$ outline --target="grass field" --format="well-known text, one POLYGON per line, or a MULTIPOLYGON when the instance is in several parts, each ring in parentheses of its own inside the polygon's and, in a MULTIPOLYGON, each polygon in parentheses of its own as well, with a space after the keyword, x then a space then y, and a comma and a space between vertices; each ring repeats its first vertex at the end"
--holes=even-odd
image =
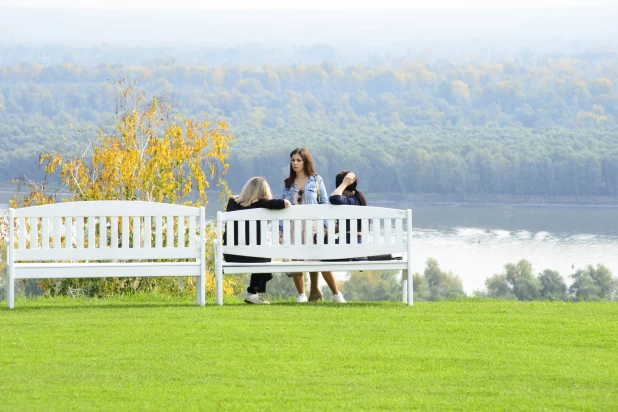
POLYGON ((410 308, 400 303, 301 304, 285 302, 268 306, 254 306, 231 302, 219 308, 210 302, 205 308, 193 306, 192 301, 157 297, 137 297, 105 300, 38 299, 17 301, 15 310, 0 309, 0 410, 460 410, 557 410, 618 411, 618 303, 513 302, 468 300, 436 303, 419 303, 410 308))

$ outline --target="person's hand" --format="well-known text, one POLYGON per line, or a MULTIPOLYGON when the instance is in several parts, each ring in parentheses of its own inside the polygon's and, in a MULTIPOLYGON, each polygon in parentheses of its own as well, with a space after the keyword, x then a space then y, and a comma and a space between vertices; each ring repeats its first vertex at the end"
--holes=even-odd
POLYGON ((291 204, 287 199, 286 199, 284 199, 284 207, 287 208, 292 205, 291 204))
POLYGON ((345 176, 343 180, 343 184, 344 184, 347 186, 351 185, 356 179, 356 177, 354 173, 350 172, 345 176))

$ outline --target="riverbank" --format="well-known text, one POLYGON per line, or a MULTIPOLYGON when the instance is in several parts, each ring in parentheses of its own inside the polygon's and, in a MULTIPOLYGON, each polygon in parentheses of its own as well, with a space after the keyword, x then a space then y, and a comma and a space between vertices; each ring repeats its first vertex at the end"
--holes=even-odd
POLYGON ((464 206, 497 206, 520 207, 591 207, 618 208, 618 197, 597 197, 575 196, 537 196, 515 195, 473 194, 437 194, 433 193, 405 194, 395 193, 391 194, 375 193, 369 193, 365 195, 372 204, 380 204, 397 203, 410 206, 419 205, 464 206))

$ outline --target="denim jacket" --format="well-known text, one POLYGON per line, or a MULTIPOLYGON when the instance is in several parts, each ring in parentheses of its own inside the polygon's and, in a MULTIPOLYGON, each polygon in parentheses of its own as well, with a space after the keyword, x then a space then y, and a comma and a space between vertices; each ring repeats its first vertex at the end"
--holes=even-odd
MULTIPOLYGON (((327 192, 325 188, 323 180, 318 174, 309 176, 305 185, 305 194, 306 204, 328 204, 329 200, 327 192), (318 202, 317 186, 319 186, 320 194, 320 198, 318 202)), ((296 188, 293 183, 289 189, 285 187, 285 182, 283 185, 282 199, 287 199, 290 203, 294 203, 293 198, 296 188)))
MULTIPOLYGON (((317 174, 309 176, 305 185, 305 196, 306 204, 328 204, 329 200, 327 192, 324 185, 323 179, 317 174), (318 187, 319 185, 320 198, 318 203, 318 187)), ((295 203, 293 198, 296 191, 296 187, 294 183, 289 189, 285 187, 285 183, 284 182, 281 199, 287 199, 291 204, 295 203)), ((280 221, 278 230, 283 231, 283 222, 280 221)), ((327 222, 324 222, 325 228, 327 222)))

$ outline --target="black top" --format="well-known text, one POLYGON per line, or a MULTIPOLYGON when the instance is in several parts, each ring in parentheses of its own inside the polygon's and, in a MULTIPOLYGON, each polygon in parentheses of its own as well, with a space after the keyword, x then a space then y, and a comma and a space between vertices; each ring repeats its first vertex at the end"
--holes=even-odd
MULTIPOLYGON (((356 195, 348 196, 350 197, 333 195, 329 199, 330 203, 334 205, 343 205, 362 206, 360 199, 356 195)), ((362 225, 360 219, 357 222, 357 232, 361 232, 362 225)), ((348 218, 346 221, 346 232, 350 232, 350 221, 348 218)))
MULTIPOLYGON (((259 208, 276 209, 285 209, 285 204, 283 199, 273 199, 269 200, 264 198, 260 198, 255 202, 246 207, 240 205, 232 198, 230 198, 227 205, 226 210, 228 212, 259 208)), ((245 244, 249 244, 249 223, 248 220, 245 224, 245 244)), ((238 223, 234 221, 234 234, 235 246, 238 245, 238 223)), ((261 229, 258 223, 256 236, 257 240, 257 245, 261 245, 261 229)), ((223 238, 223 245, 226 245, 226 234, 224 231, 223 238)))

